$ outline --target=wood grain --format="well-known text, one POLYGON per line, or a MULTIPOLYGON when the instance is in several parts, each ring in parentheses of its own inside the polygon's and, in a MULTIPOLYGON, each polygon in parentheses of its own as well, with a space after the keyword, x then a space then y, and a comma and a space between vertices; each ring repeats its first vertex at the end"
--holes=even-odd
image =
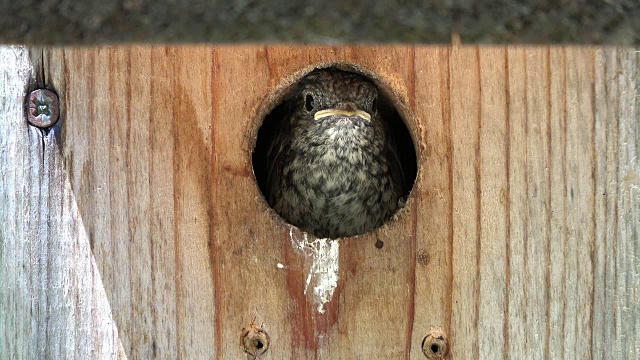
POLYGON ((578 47, 360 46, 244 46, 51 48, 29 51, 20 47, 0 47, 0 280, 0 358, 243 358, 237 336, 253 319, 270 334, 271 346, 264 359, 388 359, 401 358, 422 359, 421 341, 431 328, 441 327, 450 342, 450 358, 599 359, 640 357, 640 183, 640 54, 634 49, 578 47), (352 62, 376 74, 379 84, 395 95, 416 143, 420 169, 408 205, 394 220, 375 232, 340 241, 338 285, 323 314, 304 289, 313 259, 296 248, 298 234, 267 208, 253 177, 251 152, 257 127, 275 90, 317 63, 352 62), (61 122, 48 132, 26 126, 21 105, 26 92, 38 85, 54 88, 61 97, 61 122))

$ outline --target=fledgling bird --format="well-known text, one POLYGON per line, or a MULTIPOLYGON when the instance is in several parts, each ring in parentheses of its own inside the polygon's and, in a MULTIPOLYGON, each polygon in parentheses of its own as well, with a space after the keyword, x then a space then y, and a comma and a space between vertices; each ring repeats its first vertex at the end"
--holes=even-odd
POLYGON ((334 238, 357 235, 380 226, 394 214, 404 193, 404 178, 396 147, 378 108, 378 89, 371 81, 358 74, 331 68, 315 70, 302 79, 299 86, 284 104, 283 116, 267 154, 267 201, 273 209, 292 224, 319 237, 334 238))

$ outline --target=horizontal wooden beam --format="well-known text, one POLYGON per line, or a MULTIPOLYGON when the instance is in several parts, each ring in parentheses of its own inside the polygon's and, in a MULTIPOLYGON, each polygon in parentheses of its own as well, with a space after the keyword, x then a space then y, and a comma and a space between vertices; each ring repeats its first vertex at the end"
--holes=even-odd
POLYGON ((190 0, 184 1, 162 0, 155 1, 133 0, 117 1, 33 0, 29 1, 4 1, 0 6, 0 42, 39 44, 93 44, 130 42, 175 43, 212 42, 216 43, 255 42, 351 43, 355 42, 408 43, 448 43, 453 33, 459 34, 463 42, 531 43, 640 44, 640 6, 637 0, 510 1, 500 0, 479 1, 465 0, 445 1, 441 0, 417 1, 346 2, 336 0, 313 2, 269 0, 235 2, 190 0))

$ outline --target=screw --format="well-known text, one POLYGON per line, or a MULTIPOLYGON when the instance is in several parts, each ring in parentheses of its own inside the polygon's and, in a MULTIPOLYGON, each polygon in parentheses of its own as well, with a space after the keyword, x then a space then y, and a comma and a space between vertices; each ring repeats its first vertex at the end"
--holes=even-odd
POLYGON ((37 89, 29 93, 27 105, 27 118, 29 123, 34 126, 42 128, 46 128, 52 126, 58 120, 59 114, 59 103, 58 96, 52 91, 45 89, 37 89))
POLYGON ((439 327, 438 329, 431 328, 429 334, 423 339, 422 344, 422 352, 427 358, 431 360, 440 359, 444 359, 447 354, 448 350, 448 345, 446 337, 439 327))
POLYGON ((265 354, 269 347, 270 341, 269 335, 267 333, 263 328, 255 325, 255 318, 248 327, 242 329, 240 340, 241 350, 255 359, 258 359, 261 355, 265 354))

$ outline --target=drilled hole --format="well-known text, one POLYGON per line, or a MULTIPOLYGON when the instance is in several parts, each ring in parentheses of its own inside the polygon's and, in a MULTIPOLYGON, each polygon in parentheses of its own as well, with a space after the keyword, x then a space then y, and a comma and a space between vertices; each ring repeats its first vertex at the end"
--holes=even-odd
POLYGON ((334 238, 358 235, 378 228, 403 207, 416 178, 417 158, 412 137, 396 106, 401 103, 392 96, 392 92, 380 86, 378 81, 365 74, 342 68, 330 67, 311 71, 289 86, 274 101, 259 130, 253 154, 253 168, 261 191, 270 206, 286 221, 318 237, 334 238))
POLYGON ((437 329, 432 328, 430 332, 426 335, 422 342, 422 351, 426 358, 431 360, 442 359, 446 357, 448 350, 447 338, 438 327, 437 329))
POLYGON ((253 320, 250 325, 242 329, 240 337, 240 346, 242 351, 254 358, 256 358, 266 353, 269 347, 270 339, 268 334, 261 326, 257 326, 253 320))

